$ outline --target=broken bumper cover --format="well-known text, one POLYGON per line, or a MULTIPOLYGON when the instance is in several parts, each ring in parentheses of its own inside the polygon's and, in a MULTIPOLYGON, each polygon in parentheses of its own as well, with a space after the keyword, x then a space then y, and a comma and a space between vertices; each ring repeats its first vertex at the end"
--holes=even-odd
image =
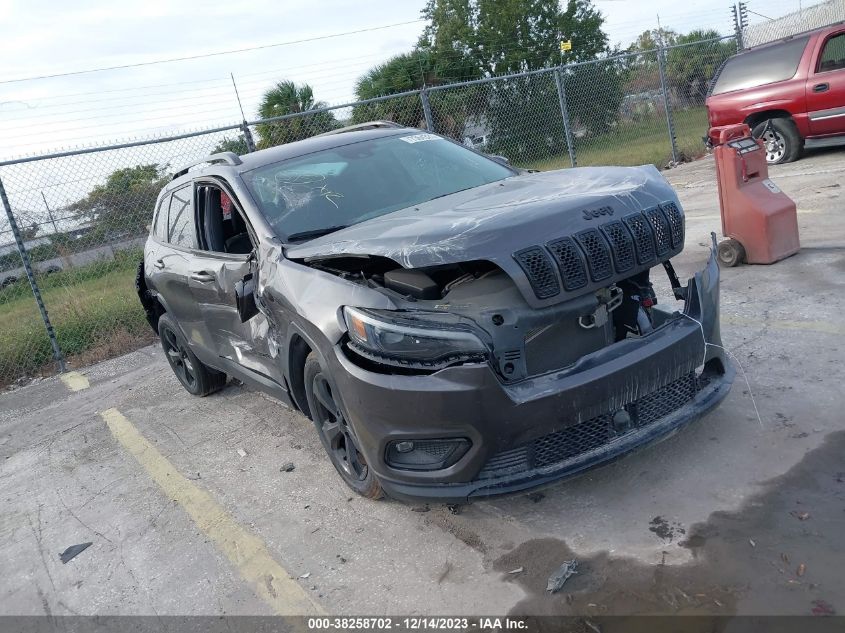
POLYGON ((623 341, 585 356, 569 368, 511 384, 503 383, 487 364, 461 365, 423 376, 404 376, 375 373, 353 364, 338 345, 330 362, 345 412, 359 436, 368 464, 375 470, 388 494, 399 499, 425 498, 451 501, 516 492, 566 477, 607 461, 666 436, 715 407, 728 393, 735 373, 722 351, 719 329, 719 268, 712 253, 706 267, 689 280, 683 316, 679 313, 647 336, 623 341), (386 460, 387 449, 394 441, 422 441, 448 438, 469 440, 470 448, 455 464, 432 472, 394 468, 386 460), (628 424, 620 428, 613 416, 621 411, 628 424))

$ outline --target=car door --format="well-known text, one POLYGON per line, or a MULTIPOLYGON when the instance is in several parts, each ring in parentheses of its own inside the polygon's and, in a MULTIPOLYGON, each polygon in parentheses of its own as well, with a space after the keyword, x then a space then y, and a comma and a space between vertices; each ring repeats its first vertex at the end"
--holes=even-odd
POLYGON ((202 314, 218 356, 249 372, 257 373, 281 384, 280 367, 270 355, 268 335, 269 325, 265 315, 259 312, 243 323, 237 309, 235 286, 248 275, 255 273, 254 254, 255 238, 236 199, 222 181, 198 181, 195 193, 200 246, 192 259, 188 280, 190 291, 202 314), (228 204, 225 210, 219 202, 221 194, 228 204), (228 252, 234 244, 238 244, 235 252, 228 252))
POLYGON ((806 89, 810 130, 813 135, 822 135, 845 134, 845 28, 827 35, 822 43, 813 70, 809 76, 806 89))
POLYGON ((150 284, 162 299, 167 311, 176 321, 198 357, 206 363, 216 357, 210 346, 210 338, 200 307, 192 297, 189 284, 189 276, 193 268, 192 258, 197 245, 197 236, 193 204, 193 184, 188 184, 174 190, 164 197, 157 216, 145 269, 148 273, 150 284))

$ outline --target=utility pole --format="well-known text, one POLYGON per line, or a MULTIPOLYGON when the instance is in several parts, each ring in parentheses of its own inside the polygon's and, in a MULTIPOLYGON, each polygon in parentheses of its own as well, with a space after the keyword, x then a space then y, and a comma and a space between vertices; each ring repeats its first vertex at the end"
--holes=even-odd
POLYGON ((748 10, 746 2, 740 2, 731 7, 732 18, 733 18, 736 41, 737 51, 740 51, 744 49, 743 33, 744 29, 748 27, 748 10))
POLYGON ((54 233, 57 234, 59 233, 54 217, 50 208, 48 204, 43 190, 40 191, 46 209, 54 229, 54 233))

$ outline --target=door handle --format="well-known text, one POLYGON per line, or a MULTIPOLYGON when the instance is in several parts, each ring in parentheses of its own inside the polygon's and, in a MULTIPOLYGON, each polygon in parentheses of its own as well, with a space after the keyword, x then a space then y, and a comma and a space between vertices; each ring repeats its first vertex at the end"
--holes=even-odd
POLYGON ((155 268, 159 269, 163 269, 165 266, 163 259, 159 259, 154 262, 154 264, 155 268))
POLYGON ((825 92, 829 89, 829 84, 827 83, 821 83, 815 85, 812 90, 814 93, 818 93, 825 92))
POLYGON ((205 271, 199 271, 191 274, 191 279, 199 282, 206 283, 211 282, 215 280, 215 276, 212 274, 205 271))

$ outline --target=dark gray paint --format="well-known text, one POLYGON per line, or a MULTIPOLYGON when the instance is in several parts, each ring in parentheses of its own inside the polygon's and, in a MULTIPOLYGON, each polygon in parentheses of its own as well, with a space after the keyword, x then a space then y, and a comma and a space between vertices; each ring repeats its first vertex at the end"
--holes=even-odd
POLYGON ((529 305, 538 307, 555 303, 592 290, 591 285, 568 295, 564 293, 544 301, 538 300, 513 256, 514 252, 583 230, 665 202, 675 202, 680 207, 676 194, 657 169, 650 165, 641 167, 590 167, 521 175, 451 195, 367 221, 303 244, 287 247, 286 256, 291 259, 303 260, 341 255, 375 255, 391 258, 407 269, 476 260, 493 261, 515 281, 529 305), (582 212, 606 206, 613 210, 613 215, 587 219, 582 212))
MULTIPOLYGON (((360 438, 369 464, 397 496, 412 495, 417 483, 422 495, 439 495, 430 485, 457 484, 460 495, 476 490, 471 482, 489 456, 507 446, 608 411, 671 382, 711 358, 728 367, 720 347, 718 320, 718 270, 712 255, 706 270, 690 281, 685 311, 693 320, 665 313, 654 334, 588 351, 572 365, 526 379, 504 380, 497 372, 497 345, 506 337, 488 324, 478 330, 494 349, 491 363, 466 364, 419 376, 373 371, 354 364, 343 351, 344 323, 340 315, 343 305, 377 309, 440 310, 480 323, 497 311, 514 341, 523 341, 526 329, 591 309, 597 298, 589 286, 569 295, 538 303, 512 253, 667 202, 680 203, 669 185, 655 168, 584 168, 538 174, 523 174, 386 215, 301 245, 284 245, 266 222, 241 180, 242 172, 283 157, 397 132, 374 130, 319 138, 247 156, 241 166, 216 165, 175 179, 162 195, 189 182, 215 180, 226 187, 247 220, 256 248, 254 261, 247 257, 211 253, 164 244, 152 237, 147 241, 144 264, 149 295, 139 288, 146 308, 157 298, 180 325, 191 348, 203 362, 303 408, 291 386, 296 384, 292 337, 301 336, 334 378, 338 403, 360 438), (460 305, 432 301, 410 302, 395 294, 312 268, 308 260, 350 256, 385 256, 408 268, 482 260, 495 262, 519 288, 500 288, 492 281, 488 296, 470 291, 460 305), (448 437, 458 433, 473 440, 473 449, 445 471, 398 476, 383 461, 385 443, 398 436, 448 437), (257 315, 241 325, 236 318, 234 286, 248 271, 255 275, 257 315), (613 210, 613 215, 583 213, 602 206, 613 210), (204 280, 190 278, 198 273, 208 274, 204 280)), ((732 374, 729 370, 713 386, 718 396, 666 423, 673 429, 716 403, 727 391, 732 374)), ((543 472, 512 485, 523 487, 561 473, 543 472)))

